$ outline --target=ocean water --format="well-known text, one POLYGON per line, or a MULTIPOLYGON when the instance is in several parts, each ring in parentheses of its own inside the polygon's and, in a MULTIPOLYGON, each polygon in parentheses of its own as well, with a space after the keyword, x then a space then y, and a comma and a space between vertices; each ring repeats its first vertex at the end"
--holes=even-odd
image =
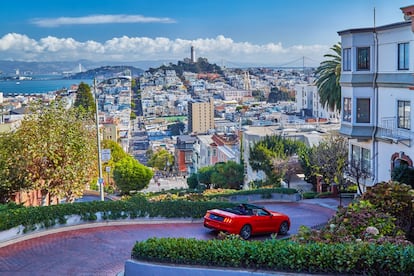
POLYGON ((92 86, 94 80, 90 79, 51 79, 43 78, 45 79, 21 80, 0 80, 0 92, 2 92, 4 96, 11 94, 36 94, 52 92, 63 89, 70 89, 72 85, 78 85, 82 82, 92 86))

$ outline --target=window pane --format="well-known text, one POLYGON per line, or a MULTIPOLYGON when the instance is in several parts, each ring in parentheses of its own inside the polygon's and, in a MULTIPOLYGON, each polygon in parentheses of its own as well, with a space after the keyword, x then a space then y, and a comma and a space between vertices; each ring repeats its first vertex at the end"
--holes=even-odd
POLYGON ((343 109, 343 121, 350 122, 351 122, 352 107, 351 102, 351 98, 344 98, 343 109))
POLYGON ((365 172, 369 172, 370 170, 370 150, 363 148, 362 149, 361 167, 361 169, 365 172))
POLYGON ((410 129, 410 101, 398 101, 398 108, 397 112, 398 122, 398 128, 410 129))
POLYGON ((351 49, 349 48, 347 48, 343 50, 343 71, 350 71, 351 69, 351 49))
POLYGON ((361 148, 358 146, 352 145, 352 159, 351 161, 353 166, 356 166, 360 164, 360 162, 361 148))
POLYGON ((370 123, 370 99, 357 99, 357 120, 356 118, 357 123, 370 123))
POLYGON ((369 62, 370 64, 370 59, 369 55, 370 55, 369 47, 365 47, 363 48, 358 48, 357 51, 357 69, 360 70, 368 70, 370 69, 369 62))
POLYGON ((408 70, 409 68, 409 44, 407 43, 401 43, 399 44, 398 45, 398 70, 408 70))

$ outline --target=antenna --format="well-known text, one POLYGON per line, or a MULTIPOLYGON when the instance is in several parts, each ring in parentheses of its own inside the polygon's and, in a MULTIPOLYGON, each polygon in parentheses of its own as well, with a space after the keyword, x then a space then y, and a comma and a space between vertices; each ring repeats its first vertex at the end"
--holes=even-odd
POLYGON ((373 12, 373 23, 374 25, 373 26, 375 30, 376 27, 376 10, 374 5, 373 12))

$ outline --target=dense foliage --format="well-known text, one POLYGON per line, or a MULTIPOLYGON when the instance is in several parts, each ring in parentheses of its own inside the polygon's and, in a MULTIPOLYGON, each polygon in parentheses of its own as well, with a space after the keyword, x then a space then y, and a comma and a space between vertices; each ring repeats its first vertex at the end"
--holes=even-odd
POLYGON ((341 110, 341 89, 339 81, 341 74, 341 44, 337 43, 330 48, 335 53, 331 54, 325 54, 324 58, 330 58, 322 62, 315 72, 317 76, 316 84, 317 86, 320 99, 320 103, 324 106, 328 106, 332 110, 341 110))
POLYGON ((361 200, 350 204, 347 208, 340 208, 337 213, 328 223, 325 227, 320 230, 312 230, 302 227, 298 234, 294 239, 301 242, 310 242, 341 243, 348 242, 367 241, 373 243, 388 243, 405 244, 410 243, 409 240, 413 241, 413 222, 414 214, 413 209, 414 195, 414 191, 407 185, 394 182, 383 182, 377 184, 362 195, 361 200))
POLYGON ((151 68, 148 70, 151 74, 159 70, 175 70, 175 71, 179 76, 183 76, 183 72, 202 73, 216 73, 222 75, 223 73, 221 67, 215 64, 210 64, 206 58, 199 57, 196 62, 184 61, 180 61, 176 64, 163 65, 157 68, 151 68))
POLYGON ((2 135, 0 139, 0 153, 3 157, 0 163, 1 176, 5 181, 1 182, 1 189, 3 193, 3 202, 8 201, 12 193, 28 189, 41 190, 43 197, 49 196, 63 198, 70 202, 81 195, 85 187, 94 178, 96 170, 96 155, 95 130, 89 126, 94 125, 92 121, 76 108, 66 109, 63 102, 53 102, 46 106, 35 102, 31 108, 31 113, 24 117, 20 126, 15 132, 2 135))
POLYGON ((308 179, 312 176, 319 177, 327 184, 336 183, 334 184, 340 185, 344 183, 344 171, 348 163, 348 142, 344 137, 337 135, 331 135, 326 137, 318 144, 310 148, 308 148, 300 152, 300 156, 302 165, 305 168, 305 172, 308 173, 308 179))
POLYGON ((213 166, 209 166, 201 168, 196 174, 192 174, 189 179, 188 177, 187 183, 191 189, 199 188, 200 183, 210 188, 212 187, 216 188, 233 189, 241 189, 242 187, 244 175, 244 166, 233 161, 229 161, 227 162, 221 162, 217 163, 213 166))
POLYGON ((391 179, 400 183, 408 184, 409 185, 413 188, 414 188, 414 168, 410 167, 409 166, 405 164, 401 164, 400 166, 396 166, 392 171, 391 175, 391 179))
POLYGON ((127 156, 122 159, 116 163, 113 173, 113 177, 116 185, 122 194, 127 194, 132 191, 138 191, 148 187, 149 183, 153 176, 153 173, 151 169, 145 166, 131 156, 127 156))
POLYGON ((408 185, 390 181, 388 182, 382 182, 377 184, 368 190, 362 195, 361 199, 370 202, 376 210, 383 212, 396 218, 395 224, 406 233, 406 236, 409 240, 414 242, 414 190, 408 185))
POLYGON ((76 98, 74 104, 75 107, 86 112, 91 118, 94 118, 96 110, 96 106, 95 102, 94 97, 92 94, 90 86, 88 84, 81 82, 78 87, 76 98))
POLYGON ((155 262, 162 262, 175 264, 196 265, 218 268, 223 267, 266 270, 274 272, 315 273, 345 274, 382 275, 410 275, 414 269, 414 246, 401 246, 390 244, 379 245, 362 242, 351 244, 328 244, 320 243, 302 244, 284 240, 245 241, 232 237, 222 240, 202 240, 179 238, 151 238, 145 241, 137 242, 132 251, 133 259, 155 262))
POLYGON ((79 215, 83 221, 96 221, 99 217, 104 220, 126 219, 129 218, 133 219, 139 217, 143 218, 147 217, 182 218, 200 218, 204 216, 207 210, 217 208, 224 208, 234 206, 234 203, 209 201, 200 202, 180 201, 150 202, 141 196, 134 196, 127 200, 113 201, 98 201, 78 203, 56 205, 36 207, 24 207, 10 204, 4 209, 0 209, 0 231, 10 229, 22 225, 25 232, 31 231, 37 228, 47 228, 59 224, 65 224, 69 216, 74 215, 79 215))
POLYGON ((167 150, 163 148, 162 148, 157 151, 150 153, 148 163, 147 161, 148 166, 152 167, 157 170, 162 171, 170 171, 174 163, 174 156, 167 150))
POLYGON ((289 157, 299 153, 305 147, 304 143, 290 139, 286 139, 280 136, 266 136, 264 139, 256 143, 252 146, 250 146, 249 152, 250 154, 249 163, 253 170, 257 171, 262 170, 266 175, 268 181, 273 183, 276 185, 280 185, 280 179, 285 176, 279 173, 275 173, 276 166, 281 163, 280 161, 288 163, 289 157))

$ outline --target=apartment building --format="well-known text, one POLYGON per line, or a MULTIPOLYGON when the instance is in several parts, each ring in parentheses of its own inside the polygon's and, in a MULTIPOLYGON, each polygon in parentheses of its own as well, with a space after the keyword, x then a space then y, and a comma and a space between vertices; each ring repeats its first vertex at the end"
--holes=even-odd
POLYGON ((211 97, 208 101, 197 100, 193 100, 188 102, 188 132, 196 134, 204 134, 209 132, 209 131, 214 129, 214 102, 211 97))
MULTIPOLYGON (((337 33, 341 36, 342 54, 342 68, 340 81, 342 94, 342 108, 340 133, 349 137, 349 160, 363 171, 370 172, 359 180, 363 192, 368 187, 382 181, 387 181, 391 179, 392 170, 403 163, 413 166, 414 152, 412 145, 413 131, 412 123, 414 114, 411 110, 414 103, 414 54, 414 39, 412 18, 414 10, 414 6, 402 8, 405 21, 383 26, 344 30, 337 33)), ((351 179, 355 181, 355 176, 349 175, 351 179)))

